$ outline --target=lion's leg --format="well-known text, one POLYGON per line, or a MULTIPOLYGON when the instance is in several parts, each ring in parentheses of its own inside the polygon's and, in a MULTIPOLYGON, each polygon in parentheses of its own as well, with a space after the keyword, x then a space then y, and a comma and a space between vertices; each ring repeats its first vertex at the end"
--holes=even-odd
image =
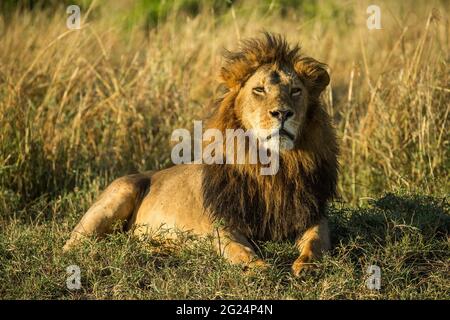
POLYGON ((227 259, 230 263, 235 264, 240 264, 246 266, 244 267, 252 268, 256 267, 263 268, 267 267, 267 263, 258 257, 252 246, 246 238, 246 237, 238 233, 234 232, 232 233, 224 231, 219 231, 217 236, 215 238, 215 245, 220 255, 227 259))
POLYGON ((131 175, 119 178, 112 182, 100 196, 98 199, 85 214, 72 232, 70 238, 66 243, 62 250, 66 251, 70 249, 84 237, 95 235, 101 236, 112 231, 115 225, 122 223, 129 219, 134 211, 139 205, 148 190, 150 183, 151 172, 145 172, 147 173, 131 175))
POLYGON ((295 276, 299 276, 302 270, 306 268, 311 265, 312 260, 320 258, 322 254, 330 249, 330 242, 329 235, 328 222, 326 218, 322 218, 319 223, 311 227, 305 231, 301 238, 296 241, 296 245, 299 249, 300 255, 292 265, 292 271, 295 276))

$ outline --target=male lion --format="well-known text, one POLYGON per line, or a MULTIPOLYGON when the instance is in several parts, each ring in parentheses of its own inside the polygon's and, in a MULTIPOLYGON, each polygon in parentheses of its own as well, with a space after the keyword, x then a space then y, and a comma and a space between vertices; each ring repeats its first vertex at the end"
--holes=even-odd
POLYGON ((231 165, 227 164, 181 164, 156 172, 149 172, 122 177, 116 180, 107 188, 74 229, 63 250, 69 249, 83 237, 93 235, 100 236, 112 231, 113 225, 119 221, 128 221, 127 227, 140 234, 165 227, 171 229, 188 230, 200 236, 212 235, 220 254, 233 263, 240 263, 249 266, 265 266, 264 262, 258 258, 251 244, 250 240, 295 240, 300 254, 292 266, 293 274, 298 276, 301 270, 330 247, 328 225, 325 213, 326 202, 335 194, 338 168, 337 157, 338 149, 334 130, 330 118, 319 101, 319 96, 331 80, 323 65, 312 58, 301 56, 299 46, 290 47, 282 36, 265 33, 261 39, 250 39, 242 42, 240 51, 234 52, 226 51, 220 75, 226 90, 208 124, 209 128, 216 128, 225 133, 225 129, 277 129, 280 135, 279 171, 274 175, 260 175, 258 164, 231 165))

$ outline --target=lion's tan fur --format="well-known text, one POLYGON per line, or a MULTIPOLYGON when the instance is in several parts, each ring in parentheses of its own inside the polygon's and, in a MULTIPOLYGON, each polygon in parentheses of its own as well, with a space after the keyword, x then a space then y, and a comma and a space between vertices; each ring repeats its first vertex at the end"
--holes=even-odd
POLYGON ((275 176, 260 176, 257 165, 179 165, 154 173, 148 173, 122 178, 111 185, 85 215, 75 228, 71 238, 66 244, 65 249, 72 247, 81 237, 96 234, 101 235, 116 220, 127 218, 129 226, 140 232, 163 227, 189 230, 199 235, 216 234, 219 221, 225 222, 217 233, 230 241, 223 247, 223 241, 217 240, 219 252, 233 263, 250 263, 257 257, 249 241, 254 240, 277 240, 296 237, 301 254, 292 268, 296 275, 310 259, 329 247, 328 230, 325 214, 325 205, 335 193, 337 174, 337 142, 330 119, 319 101, 319 96, 329 82, 329 77, 324 65, 311 58, 301 56, 299 46, 290 47, 282 37, 265 33, 263 38, 244 41, 239 52, 225 52, 225 63, 221 71, 221 78, 226 90, 208 123, 209 128, 217 128, 223 132, 227 129, 246 129, 241 118, 245 108, 239 101, 246 83, 262 66, 273 66, 287 72, 294 71, 296 81, 300 79, 302 87, 306 89, 302 117, 302 124, 296 133, 293 150, 280 152, 280 168, 275 176))

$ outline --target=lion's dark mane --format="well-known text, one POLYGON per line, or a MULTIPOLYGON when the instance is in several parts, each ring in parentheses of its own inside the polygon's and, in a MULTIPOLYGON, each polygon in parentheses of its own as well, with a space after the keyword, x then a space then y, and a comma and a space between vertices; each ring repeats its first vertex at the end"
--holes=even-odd
POLYGON ((223 221, 227 228, 239 231, 253 240, 274 240, 291 239, 307 228, 311 226, 324 216, 326 203, 336 194, 338 166, 337 158, 338 150, 335 133, 328 115, 314 94, 315 88, 314 77, 310 77, 318 63, 314 60, 300 56, 298 45, 291 50, 283 38, 266 33, 263 40, 249 40, 243 43, 243 48, 238 52, 227 52, 225 58, 226 62, 220 73, 229 90, 218 102, 216 110, 209 122, 209 127, 222 130, 243 128, 236 112, 235 100, 241 86, 258 67, 266 63, 289 64, 304 78, 311 92, 308 108, 308 120, 293 150, 280 154, 280 170, 273 176, 262 176, 257 165, 235 165, 217 164, 204 166, 202 185, 204 206, 215 220, 223 221))

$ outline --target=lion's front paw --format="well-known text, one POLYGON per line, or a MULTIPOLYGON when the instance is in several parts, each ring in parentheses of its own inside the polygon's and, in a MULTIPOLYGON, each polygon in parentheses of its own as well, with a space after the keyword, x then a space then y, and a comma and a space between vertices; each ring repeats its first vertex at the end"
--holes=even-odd
POLYGON ((69 239, 66 242, 62 249, 63 253, 69 252, 82 243, 82 241, 87 239, 86 236, 79 232, 72 232, 69 239))
POLYGON ((296 259, 296 260, 291 267, 292 273, 295 277, 299 277, 302 273, 303 272, 314 267, 315 264, 310 262, 312 259, 310 257, 306 256, 300 256, 300 257, 296 259))
POLYGON ((79 243, 79 239, 70 238, 65 244, 62 249, 63 253, 66 253, 70 251, 79 243))
POLYGON ((245 265, 244 270, 247 275, 253 275, 259 271, 263 271, 268 269, 270 266, 269 264, 261 259, 256 259, 250 262, 245 265))

